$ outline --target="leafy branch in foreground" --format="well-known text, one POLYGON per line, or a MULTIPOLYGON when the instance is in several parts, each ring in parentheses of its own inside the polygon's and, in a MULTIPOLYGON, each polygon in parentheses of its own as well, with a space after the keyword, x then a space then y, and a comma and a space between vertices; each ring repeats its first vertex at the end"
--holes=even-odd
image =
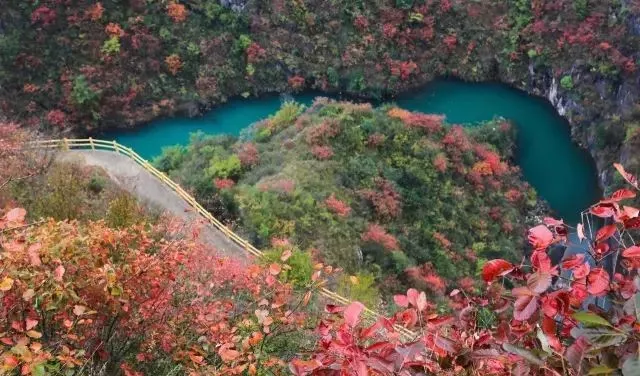
POLYGON ((543 224, 530 229, 528 238, 533 250, 525 262, 517 266, 503 259, 489 261, 483 266, 482 277, 489 284, 483 296, 476 296, 457 289, 450 292, 446 308, 430 302, 425 293, 410 288, 405 295, 396 295, 393 300, 401 310, 389 318, 380 318, 374 325, 364 326, 359 317, 363 308, 359 302, 345 307, 328 306, 327 311, 337 316, 322 321, 317 329, 318 341, 314 350, 308 357, 292 360, 290 370, 297 375, 430 374, 435 375, 637 375, 640 370, 640 298, 639 287, 640 247, 634 242, 634 232, 640 229, 639 210, 622 202, 636 197, 638 181, 616 163, 616 168, 635 190, 621 189, 592 206, 582 214, 585 221, 573 229, 559 219, 545 218, 543 224), (416 330, 420 335, 414 340, 403 344, 393 324, 416 330), (548 255, 551 248, 564 245, 569 251, 556 266, 548 255), (604 218, 605 223, 599 230, 595 228, 594 217, 604 218))

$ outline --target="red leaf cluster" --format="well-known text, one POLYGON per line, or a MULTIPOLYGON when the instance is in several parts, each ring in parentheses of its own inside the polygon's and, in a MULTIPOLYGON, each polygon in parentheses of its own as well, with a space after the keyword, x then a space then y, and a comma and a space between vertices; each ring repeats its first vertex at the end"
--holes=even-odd
POLYGON ((401 212, 401 197, 390 181, 382 178, 377 178, 375 182, 378 189, 368 189, 360 191, 360 195, 365 199, 370 201, 378 215, 382 217, 396 218, 401 212))
POLYGON ((311 147, 311 153, 319 160, 327 160, 332 158, 334 154, 333 150, 331 146, 323 145, 316 145, 311 147))
POLYGON ((251 142, 241 144, 238 148, 237 155, 243 167, 252 167, 258 164, 259 160, 259 152, 255 143, 251 142))
POLYGON ((330 211, 340 217, 346 217, 350 214, 351 210, 350 206, 346 203, 336 198, 335 194, 331 194, 325 201, 325 204, 330 211))
POLYGON ((235 182, 231 179, 223 179, 218 178, 214 179, 214 185, 217 189, 222 190, 229 189, 235 186, 235 182))
POLYGON ((295 90, 299 90, 303 88, 305 83, 305 78, 299 75, 295 75, 288 78, 288 83, 291 88, 295 90))
POLYGON ((66 122, 66 117, 65 113, 60 110, 56 109, 49 111, 46 118, 48 123, 54 126, 60 127, 64 127, 64 126, 66 122))
POLYGON ((266 50, 259 45, 258 43, 254 42, 248 47, 247 47, 246 51, 247 59, 248 63, 256 63, 262 61, 266 56, 266 50))
POLYGON ((375 243, 381 245, 385 249, 391 251, 395 251, 399 250, 398 240, 392 235, 386 232, 386 230, 381 226, 377 224, 369 224, 365 232, 361 236, 361 240, 364 242, 370 242, 375 243))
POLYGON ((55 22, 57 15, 56 11, 44 5, 42 5, 33 11, 31 15, 31 20, 32 24, 40 23, 44 26, 47 26, 55 22))

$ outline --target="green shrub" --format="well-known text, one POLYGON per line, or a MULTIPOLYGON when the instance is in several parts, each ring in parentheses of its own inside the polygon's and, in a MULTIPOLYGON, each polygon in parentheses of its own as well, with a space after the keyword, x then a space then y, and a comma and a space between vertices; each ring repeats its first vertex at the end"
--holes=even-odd
POLYGON ((234 154, 227 157, 226 158, 218 155, 214 156, 210 161, 209 167, 207 171, 209 176, 213 177, 222 178, 228 178, 236 176, 240 173, 241 169, 241 163, 239 157, 234 154))
POLYGON ((265 252, 262 262, 267 265, 274 263, 284 264, 291 268, 284 267, 278 276, 281 281, 286 283, 290 283, 297 288, 304 288, 310 284, 312 275, 314 271, 313 267, 314 265, 313 260, 310 253, 301 251, 293 248, 291 256, 283 263, 281 257, 286 248, 280 247, 265 252))
POLYGON ((483 307, 477 311, 476 320, 476 325, 480 328, 485 329, 489 329, 495 326, 496 322, 497 322, 497 318, 496 314, 492 311, 488 309, 483 307))
POLYGON ((302 112, 304 109, 304 105, 298 103, 293 101, 286 101, 276 113, 271 117, 270 116, 271 127, 277 131, 277 130, 289 125, 291 125, 302 112))
POLYGON ((414 1, 415 0, 395 0, 396 7, 402 9, 408 9, 412 8, 414 1))
POLYGON ((573 7, 579 19, 583 20, 587 17, 589 13, 588 4, 588 0, 573 0, 573 7))
POLYGON ((71 94, 72 101, 77 105, 83 108, 93 107, 97 102, 99 98, 99 93, 95 91, 90 87, 89 83, 84 75, 79 75, 74 79, 73 86, 71 94))
POLYGON ((337 293, 354 301, 360 301, 368 307, 376 307, 379 302, 379 293, 374 275, 367 272, 359 272, 352 276, 347 275, 343 275, 339 278, 337 292, 337 293))
POLYGON ((565 75, 567 76, 563 76, 560 82, 562 88, 566 89, 567 90, 571 90, 573 87, 573 81, 571 76, 569 75, 565 75))
POLYGON ((127 228, 139 222, 142 217, 141 209, 135 199, 130 194, 124 193, 115 198, 109 205, 106 218, 106 222, 109 227, 116 228, 127 228))
POLYGON ((87 187, 92 193, 97 194, 101 193, 104 189, 106 184, 106 180, 103 176, 96 174, 94 174, 91 178, 87 186, 87 187))
POLYGON ((45 192, 39 196, 35 204, 34 216, 41 217, 50 217, 58 220, 73 219, 77 219, 81 217, 83 204, 86 199, 86 195, 84 191, 86 179, 83 175, 80 166, 73 164, 56 164, 50 170, 46 178, 46 183, 45 192))
POLYGON ((120 41, 118 36, 112 36, 112 37, 106 40, 103 45, 101 50, 103 54, 110 55, 115 55, 119 54, 120 50, 120 41))

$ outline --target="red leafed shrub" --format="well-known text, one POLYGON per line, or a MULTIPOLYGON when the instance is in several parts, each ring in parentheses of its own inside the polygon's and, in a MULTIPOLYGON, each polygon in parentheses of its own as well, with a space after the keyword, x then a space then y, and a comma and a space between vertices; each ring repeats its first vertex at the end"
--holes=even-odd
POLYGON ((221 256, 177 232, 180 227, 170 223, 158 225, 147 224, 119 230, 111 229, 102 222, 50 222, 24 227, 26 210, 16 208, 0 214, 0 230, 11 229, 0 233, 0 241, 3 245, 3 263, 0 273, 0 364, 8 374, 39 374, 39 369, 56 369, 64 373, 74 373, 81 369, 88 374, 99 374, 106 369, 121 370, 127 374, 166 374, 169 369, 180 369, 190 375, 237 374, 244 368, 263 373, 269 371, 282 374, 281 361, 266 349, 265 343, 282 333, 301 329, 306 319, 296 308, 302 304, 295 302, 291 287, 277 281, 276 266, 268 269, 221 256))
POLYGON ((50 25, 55 22, 57 15, 55 10, 51 9, 44 5, 34 10, 31 15, 31 21, 33 24, 40 23, 44 26, 50 25))
POLYGON ((398 32, 397 28, 394 24, 390 23, 385 23, 382 29, 384 37, 388 39, 392 39, 398 32))
POLYGON ((55 126, 62 127, 64 126, 66 121, 66 117, 65 113, 60 110, 56 109, 48 112, 46 118, 48 123, 55 126))
POLYGON ((237 154, 243 167, 251 167, 257 165, 259 161, 259 152, 257 148, 255 143, 248 142, 239 146, 237 154))
POLYGON ((435 240, 439 242, 442 247, 447 249, 451 248, 452 244, 446 237, 444 234, 438 232, 434 232, 433 237, 435 240))
POLYGON ((458 42, 457 37, 455 34, 453 35, 448 35, 444 37, 443 41, 449 50, 451 50, 455 48, 458 42))
POLYGON ((399 77, 403 80, 408 80, 413 72, 417 72, 418 68, 417 64, 412 61, 402 61, 390 60, 389 65, 390 72, 392 76, 399 77))
POLYGON ((225 179, 218 178, 214 179, 214 185, 216 188, 220 190, 229 189, 235 186, 235 182, 231 179, 225 179))
POLYGON ((401 196, 395 189, 392 183, 388 180, 381 178, 377 178, 375 182, 378 189, 366 189, 359 192, 362 198, 370 201, 378 215, 382 217, 388 217, 393 218, 398 216, 401 212, 401 196))
POLYGON ((125 35, 125 33, 123 29, 116 23, 109 23, 105 28, 105 32, 110 36, 114 36, 121 37, 125 35))
POLYGON ((438 154, 435 158, 433 162, 434 166, 439 172, 444 173, 447 169, 448 161, 445 155, 441 154, 438 154))
POLYGON ((446 290, 446 283, 444 279, 438 275, 431 264, 427 263, 419 266, 408 268, 405 272, 410 281, 417 287, 428 290, 434 294, 440 296, 444 294, 446 290))
POLYGON ((480 145, 475 145, 474 150, 477 155, 484 160, 481 162, 484 163, 488 166, 490 174, 497 176, 504 175, 509 170, 508 165, 500 160, 500 156, 496 153, 494 151, 490 150, 483 145, 479 144, 480 145))
POLYGON ((295 183, 293 180, 285 178, 275 180, 258 184, 258 188, 263 191, 269 191, 286 194, 292 194, 295 189, 295 183))
POLYGON ((387 250, 392 251, 400 250, 397 239, 392 235, 387 233, 385 229, 381 226, 377 224, 369 224, 366 231, 361 235, 362 241, 375 243, 380 245, 387 250))
POLYGON ((85 12, 85 17, 94 22, 98 21, 101 19, 104 12, 104 8, 100 2, 98 2, 88 8, 85 12))
POLYGON ((400 119, 409 127, 421 128, 428 132, 436 132, 441 130, 444 119, 444 115, 438 115, 418 113, 412 112, 397 108, 393 108, 387 112, 390 117, 395 117, 400 119))
POLYGON ((250 63, 254 63, 259 62, 265 58, 266 54, 266 50, 259 45, 258 43, 254 42, 246 49, 247 61, 250 63))
MULTIPOLYGON (((635 190, 621 189, 583 212, 583 219, 596 212, 608 222, 599 230, 579 222, 573 235, 569 236, 569 227, 560 220, 545 218, 544 223, 529 230, 529 242, 534 250, 525 262, 518 264, 499 259, 486 262, 482 269, 482 277, 488 284, 485 293, 476 296, 475 280, 469 278, 461 279, 459 287, 448 294, 447 303, 451 312, 446 314, 423 292, 410 288, 405 295, 396 295, 392 298, 399 310, 391 318, 382 317, 373 322, 364 320, 362 304, 353 303, 346 307, 327 306, 327 311, 337 317, 321 321, 317 330, 320 339, 315 349, 304 359, 295 359, 289 366, 295 375, 429 374, 455 376, 471 371, 473 375, 598 375, 606 368, 606 374, 632 375, 638 367, 638 349, 640 320, 637 309, 640 247, 634 244, 632 233, 640 231, 640 210, 624 205, 623 201, 635 198, 638 190, 637 179, 621 166, 615 165, 619 172, 635 190), (557 266, 553 264, 548 254, 550 246, 559 244, 585 249, 582 253, 566 254, 557 266), (591 297, 605 297, 605 308, 596 307, 596 300, 584 305, 591 297), (511 279, 507 285, 501 279, 511 279)), ((444 292, 446 287, 429 264, 407 270, 408 277, 430 288, 444 292)), ((383 228, 376 228, 375 232, 384 234, 383 228)))
POLYGON ((386 136, 380 133, 375 133, 370 135, 367 140, 367 146, 373 148, 374 148, 382 144, 383 144, 386 139, 386 136))
POLYGON ((442 143, 446 146, 448 151, 454 151, 465 152, 471 149, 471 143, 462 127, 457 125, 451 127, 445 136, 442 140, 442 143))
POLYGON ((334 153, 332 148, 330 146, 326 146, 316 145, 311 148, 311 151, 314 156, 319 160, 327 160, 333 157, 334 153))
POLYGON ((440 8, 441 12, 445 13, 449 11, 452 7, 450 0, 441 0, 440 3, 440 8))
POLYGON ((338 122, 332 121, 324 121, 319 124, 309 128, 306 132, 305 139, 306 143, 310 145, 320 145, 326 143, 331 139, 335 137, 340 134, 340 127, 338 122))
POLYGON ((336 198, 334 194, 332 194, 325 200, 325 204, 330 211, 340 217, 346 217, 350 214, 351 210, 350 206, 346 203, 336 198))
POLYGON ((176 23, 183 22, 186 20, 188 13, 185 6, 184 5, 172 2, 172 3, 168 4, 167 7, 167 13, 170 18, 176 23))
POLYGON ((509 189, 505 194, 505 198, 510 202, 516 202, 520 200, 523 196, 522 192, 520 190, 514 189, 509 189))
POLYGON ((305 83, 305 78, 299 75, 294 75, 296 76, 289 77, 288 82, 289 86, 293 89, 295 90, 299 90, 303 88, 305 83))
POLYGON ((29 83, 28 83, 23 86, 23 92, 30 94, 32 94, 38 91, 39 89, 39 87, 37 85, 29 83))
POLYGON ((359 15, 357 16, 356 16, 353 23, 356 28, 361 31, 363 31, 367 29, 369 25, 369 22, 365 15, 359 15))
POLYGON ((23 147, 26 142, 34 139, 34 135, 26 131, 17 124, 0 122, 0 167, 0 201, 0 205, 2 204, 1 195, 3 189, 5 189, 10 182, 25 179, 43 172, 49 165, 52 156, 48 153, 23 147))

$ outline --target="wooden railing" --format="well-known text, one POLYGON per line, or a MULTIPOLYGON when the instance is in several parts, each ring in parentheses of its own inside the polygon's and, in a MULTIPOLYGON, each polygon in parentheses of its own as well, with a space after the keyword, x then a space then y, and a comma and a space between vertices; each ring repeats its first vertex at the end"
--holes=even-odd
MULTIPOLYGON (((184 200, 213 226, 239 246, 251 254, 257 257, 261 257, 265 254, 255 247, 246 240, 236 234, 202 207, 193 197, 164 173, 160 171, 134 151, 132 148, 119 144, 115 141, 108 141, 90 138, 85 139, 66 139, 44 140, 35 141, 29 144, 35 147, 49 149, 58 149, 63 151, 75 149, 83 149, 111 151, 128 157, 158 179, 184 200)), ((320 288, 320 294, 329 299, 341 305, 347 305, 351 303, 350 300, 340 295, 325 288, 320 288)), ((406 340, 412 340, 416 338, 418 334, 406 328, 396 325, 395 328, 406 340)), ((381 317, 382 315, 366 307, 363 312, 363 317, 369 321, 374 321, 381 317)))

